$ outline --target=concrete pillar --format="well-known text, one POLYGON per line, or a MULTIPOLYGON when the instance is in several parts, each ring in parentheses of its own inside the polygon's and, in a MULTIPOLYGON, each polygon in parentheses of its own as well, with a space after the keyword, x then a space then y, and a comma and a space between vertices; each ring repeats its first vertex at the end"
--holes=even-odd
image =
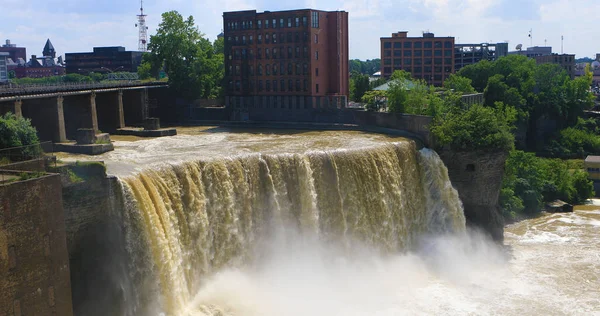
POLYGON ((54 142, 65 142, 67 141, 65 124, 64 111, 63 105, 64 99, 61 95, 56 98, 56 128, 54 138, 54 142))
POLYGON ((142 118, 145 119, 149 117, 148 97, 148 90, 147 88, 143 88, 140 93, 142 114, 142 118))
POLYGON ((116 116, 117 114, 117 120, 118 124, 117 128, 124 128, 125 126, 125 122, 123 106, 123 91, 119 90, 117 94, 117 111, 116 116))
POLYGON ((92 92, 89 97, 89 109, 90 113, 89 120, 88 125, 89 123, 89 128, 91 128, 97 133, 99 129, 98 126, 98 122, 96 106, 96 93, 92 92))
POLYGON ((22 117, 22 101, 20 100, 16 100, 14 103, 14 114, 18 117, 22 117))

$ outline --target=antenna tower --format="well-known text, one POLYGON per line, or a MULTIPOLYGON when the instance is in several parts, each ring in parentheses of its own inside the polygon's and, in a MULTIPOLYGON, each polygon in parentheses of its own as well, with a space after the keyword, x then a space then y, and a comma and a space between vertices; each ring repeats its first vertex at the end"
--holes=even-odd
POLYGON ((147 50, 147 34, 148 28, 146 25, 146 16, 148 16, 144 14, 143 4, 143 0, 140 0, 140 14, 136 16, 138 17, 138 22, 136 26, 139 30, 139 34, 138 51, 146 52, 147 50))

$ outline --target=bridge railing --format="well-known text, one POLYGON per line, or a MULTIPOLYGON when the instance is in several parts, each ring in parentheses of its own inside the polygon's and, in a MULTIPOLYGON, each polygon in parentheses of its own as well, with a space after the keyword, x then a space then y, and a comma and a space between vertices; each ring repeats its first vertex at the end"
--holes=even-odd
POLYGON ((156 81, 149 82, 137 81, 131 80, 133 81, 119 81, 83 83, 62 83, 58 84, 54 83, 48 84, 15 84, 11 83, 3 85, 0 85, 0 96, 6 96, 49 93, 74 91, 89 90, 103 89, 125 87, 148 86, 161 85, 166 85, 166 82, 156 81))
POLYGON ((10 163, 36 159, 43 157, 47 153, 54 153, 54 148, 53 144, 50 140, 46 142, 42 142, 30 145, 0 149, 0 169, 1 165, 10 163))

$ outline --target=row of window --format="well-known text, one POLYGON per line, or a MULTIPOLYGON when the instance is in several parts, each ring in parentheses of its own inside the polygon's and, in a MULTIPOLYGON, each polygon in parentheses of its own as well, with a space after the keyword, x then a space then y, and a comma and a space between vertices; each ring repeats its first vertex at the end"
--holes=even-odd
MULTIPOLYGON (((426 72, 418 72, 416 68, 413 70, 409 69, 411 68, 406 68, 402 70, 404 70, 410 73, 414 77, 423 79, 429 82, 433 80, 434 81, 441 81, 443 77, 444 78, 446 78, 450 75, 448 74, 445 76, 441 74, 437 73, 434 74, 426 72)), ((392 72, 392 68, 390 67, 384 67, 384 74, 390 75, 392 72)))
MULTIPOLYGON (((304 63, 305 64, 295 63, 297 64, 288 63, 286 69, 286 64, 282 62, 283 63, 273 65, 269 64, 264 65, 260 64, 256 67, 256 75, 260 76, 265 75, 285 75, 287 72, 287 75, 308 75, 308 64, 304 63)), ((238 65, 232 66, 230 65, 227 69, 227 75, 239 76, 243 73, 250 75, 255 75, 255 69, 253 65, 238 65)), ((319 77, 319 69, 315 67, 315 76, 319 77)))
MULTIPOLYGON (((419 66, 413 67, 405 65, 404 67, 403 67, 399 65, 394 65, 393 68, 395 70, 404 70, 408 72, 415 73, 442 73, 442 72, 450 74, 452 71, 451 67, 432 67, 434 68, 428 67, 423 67, 419 66)), ((387 67, 385 68, 389 68, 391 67, 387 67)))
POLYGON ((397 49, 402 48, 409 49, 413 48, 417 49, 424 48, 453 48, 453 43, 450 41, 427 41, 421 42, 423 41, 401 41, 403 42, 397 41, 392 43, 391 41, 384 41, 384 49, 388 49, 393 48, 397 49))
MULTIPOLYGON (((273 43, 273 44, 286 42, 291 43, 295 42, 298 43, 300 42, 300 32, 289 32, 285 33, 281 32, 278 38, 278 33, 264 33, 264 43, 267 44, 273 43)), ((254 44, 254 35, 242 35, 240 36, 228 36, 226 39, 226 43, 234 46, 239 45, 250 45, 254 44)), ((263 34, 258 34, 256 40, 257 44, 263 44, 263 34)), ((302 41, 304 42, 308 42, 308 32, 303 32, 302 41)), ((318 36, 316 33, 314 36, 314 44, 318 43, 318 36)))
MULTIPOLYGON (((430 64, 440 65, 444 64, 447 65, 451 65, 455 59, 449 58, 422 58, 417 59, 413 58, 403 58, 405 59, 398 58, 394 58, 393 60, 393 64, 398 65, 402 64, 409 65, 413 64, 416 65, 432 65, 430 64)), ((392 65, 392 59, 388 58, 383 61, 384 65, 392 65)))
MULTIPOLYGON (((262 92, 262 91, 271 92, 308 92, 308 80, 305 79, 301 81, 302 80, 296 79, 295 81, 291 79, 287 80, 287 87, 285 78, 280 80, 265 80, 263 83, 263 80, 258 80, 256 85, 257 91, 262 92)), ((246 91, 254 91, 255 87, 255 80, 237 80, 235 81, 229 81, 229 90, 238 92, 243 90, 246 91)), ((318 83, 316 87, 318 93, 318 83)))
MULTIPOLYGON (((256 23, 256 29, 282 28, 303 27, 307 27, 308 23, 307 16, 302 17, 293 17, 281 18, 277 19, 275 18, 271 19, 257 20, 256 23)), ((254 29, 254 23, 253 19, 248 21, 239 21, 227 22, 226 26, 228 30, 239 30, 254 29)))
POLYGON ((594 172, 598 173, 596 172, 600 172, 600 168, 587 168, 587 171, 590 172, 594 173, 594 172))
MULTIPOLYGON (((285 59, 287 55, 288 59, 295 58, 308 58, 309 56, 308 47, 303 47, 301 51, 300 46, 296 46, 295 49, 290 46, 287 47, 287 54, 284 45, 279 48, 276 47, 271 49, 266 47, 264 50, 264 59, 285 59)), ((229 53, 228 58, 230 60, 251 60, 255 58, 258 59, 263 59, 263 51, 261 48, 257 48, 255 57, 253 49, 237 49, 233 50, 233 55, 229 53)), ((317 53, 314 57, 318 59, 317 53)))
MULTIPOLYGON (((414 50, 416 51, 408 50, 403 51, 399 50, 393 50, 393 57, 400 57, 402 56, 407 57, 413 57, 411 56, 420 57, 424 56, 429 57, 434 56, 439 57, 443 56, 448 57, 452 57, 455 53, 451 50, 443 50, 438 50, 414 50)), ((392 50, 384 50, 384 57, 388 57, 392 56, 392 50)))

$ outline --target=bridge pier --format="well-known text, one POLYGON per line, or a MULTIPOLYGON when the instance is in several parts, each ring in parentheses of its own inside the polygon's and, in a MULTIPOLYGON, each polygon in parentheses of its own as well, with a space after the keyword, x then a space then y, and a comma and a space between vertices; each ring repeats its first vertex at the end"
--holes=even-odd
POLYGON ((130 126, 141 127, 145 119, 148 118, 148 88, 142 88, 144 89, 128 90, 123 91, 122 99, 123 103, 124 119, 126 126, 130 126))
POLYGON ((0 115, 4 115, 8 112, 10 112, 14 114, 18 117, 22 117, 22 101, 20 100, 16 100, 14 101, 0 102, 0 115))
POLYGON ((98 132, 98 122, 96 108, 96 94, 92 92, 91 94, 77 95, 69 96, 64 99, 64 106, 66 134, 68 139, 76 139, 76 134, 78 129, 83 128, 94 129, 95 132, 98 132))
POLYGON ((22 116, 31 120, 31 124, 37 129, 39 137, 41 141, 66 142, 67 141, 65 125, 64 110, 64 100, 62 96, 57 97, 34 99, 28 99, 14 102, 17 107, 16 102, 20 102, 20 110, 22 116))
POLYGON ((123 90, 103 93, 98 93, 96 96, 96 101, 98 121, 98 125, 100 129, 106 132, 112 132, 125 127, 125 121, 123 109, 123 90))

